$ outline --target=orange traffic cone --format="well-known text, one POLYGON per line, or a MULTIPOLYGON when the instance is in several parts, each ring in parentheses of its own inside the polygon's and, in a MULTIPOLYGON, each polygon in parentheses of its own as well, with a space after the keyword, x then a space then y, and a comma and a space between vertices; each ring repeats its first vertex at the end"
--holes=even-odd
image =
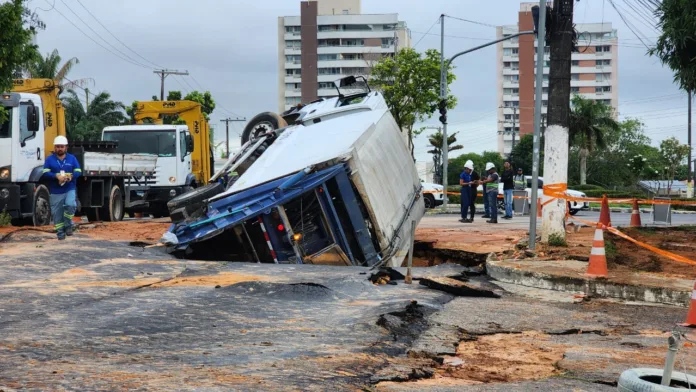
POLYGON ((692 327, 696 326, 696 282, 695 282, 691 297, 689 310, 686 319, 685 323, 678 324, 687 327, 692 327))
POLYGON ((590 256, 588 268, 586 274, 590 276, 599 277, 608 277, 606 256, 605 253, 605 247, 603 235, 603 227, 602 223, 598 223, 596 229, 590 256))
POLYGON ((543 208, 541 203, 541 199, 539 198, 537 198, 537 218, 542 218, 542 208, 543 208))
POLYGON ((611 225, 611 221, 609 208, 608 201, 606 194, 603 196, 600 214, 599 222, 605 226, 610 227, 611 225))
POLYGON ((630 223, 630 227, 640 227, 642 226, 639 208, 637 201, 638 200, 634 198, 633 202, 632 213, 630 223))

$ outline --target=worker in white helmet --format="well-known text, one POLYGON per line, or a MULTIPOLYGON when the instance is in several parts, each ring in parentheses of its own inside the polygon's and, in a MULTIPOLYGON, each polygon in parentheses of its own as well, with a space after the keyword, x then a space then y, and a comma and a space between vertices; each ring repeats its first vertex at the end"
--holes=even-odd
POLYGON ((498 223, 497 218, 497 198, 499 191, 498 185, 500 181, 500 177, 496 171, 495 165, 491 162, 488 162, 485 167, 485 169, 488 174, 486 178, 481 182, 487 185, 484 192, 484 197, 488 197, 489 203, 490 214, 490 218, 486 223, 498 223))
POLYGON ((64 136, 57 136, 54 140, 54 153, 46 158, 43 171, 43 176, 49 178, 50 201, 53 220, 57 234, 58 240, 64 240, 67 236, 71 236, 74 230, 74 226, 72 220, 76 210, 76 184, 77 179, 82 173, 79 163, 75 156, 67 152, 68 139, 64 136))

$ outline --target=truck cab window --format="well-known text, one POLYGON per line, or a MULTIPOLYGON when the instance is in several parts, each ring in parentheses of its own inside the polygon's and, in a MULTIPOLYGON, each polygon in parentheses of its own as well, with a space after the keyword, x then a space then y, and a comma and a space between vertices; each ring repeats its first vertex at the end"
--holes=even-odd
POLYGON ((25 103, 21 103, 19 110, 19 114, 20 142, 23 142, 30 139, 34 138, 36 136, 34 132, 30 132, 28 129, 28 109, 29 105, 25 103))
POLYGON ((187 152, 186 133, 182 131, 180 132, 179 133, 179 146, 181 157, 180 155, 181 161, 184 161, 186 154, 187 156, 187 152))
POLYGON ((12 120, 12 116, 13 110, 9 107, 5 107, 5 110, 7 114, 7 119, 4 123, 0 124, 0 139, 5 138, 11 138, 12 134, 11 129, 12 120))

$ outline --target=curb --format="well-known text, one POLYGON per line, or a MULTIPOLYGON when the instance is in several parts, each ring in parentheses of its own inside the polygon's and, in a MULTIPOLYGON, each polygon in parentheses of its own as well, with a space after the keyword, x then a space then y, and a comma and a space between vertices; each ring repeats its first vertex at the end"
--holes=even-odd
MULTIPOLYGON (((610 208, 610 212, 617 213, 632 213, 632 208, 610 208)), ((696 211, 678 210, 673 210, 670 212, 673 214, 696 214, 696 211)), ((642 208, 638 210, 642 213, 652 213, 653 211, 652 209, 642 208)), ((600 212, 602 207, 590 207, 589 210, 595 212, 600 212)))
MULTIPOLYGON (((525 264, 530 265, 535 261, 494 260, 489 254, 486 264, 486 272, 492 279, 507 283, 550 290, 579 293, 583 293, 588 296, 619 299, 627 301, 635 301, 673 305, 688 308, 691 297, 690 281, 685 280, 679 282, 674 286, 684 285, 686 290, 682 290, 681 287, 662 287, 658 285, 641 284, 637 285, 627 283, 613 282, 606 279, 585 277, 582 273, 571 273, 570 275, 552 274, 548 272, 542 272, 522 269, 525 264)), ((554 263, 571 264, 576 267, 587 263, 572 261, 554 261, 554 263)), ((544 268, 545 271, 550 268, 544 268)))

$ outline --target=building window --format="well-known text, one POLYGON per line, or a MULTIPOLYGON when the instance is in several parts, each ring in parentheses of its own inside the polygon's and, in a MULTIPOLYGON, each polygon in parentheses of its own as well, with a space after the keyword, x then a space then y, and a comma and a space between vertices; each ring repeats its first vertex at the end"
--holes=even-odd
POLYGON ((544 74, 543 77, 543 81, 547 81, 549 80, 549 76, 548 74, 544 74))
POLYGON ((327 47, 340 46, 340 39, 319 39, 318 42, 318 46, 321 47, 327 47))
POLYGON ((394 39, 392 38, 382 38, 381 41, 382 46, 392 46, 394 43, 394 39))
POLYGON ((348 15, 349 14, 349 10, 345 10, 344 8, 343 13, 344 15, 348 15))
POLYGON ((610 73, 597 73, 596 76, 596 81, 599 82, 606 82, 610 80, 610 73))
POLYGON ((579 66, 579 60, 571 60, 571 66, 579 66))
POLYGON ((598 93, 612 92, 611 91, 611 86, 599 86, 595 88, 595 92, 598 93))
POLYGON ((504 95, 511 95, 515 96, 519 95, 519 88, 505 88, 503 89, 504 95))
POLYGON ((345 75, 357 75, 364 74, 365 72, 364 68, 360 67, 345 67, 343 68, 342 69, 342 74, 345 75))
POLYGON ((504 78, 505 81, 508 82, 516 83, 519 82, 519 75, 505 75, 504 78))
POLYGON ((301 83, 286 83, 286 90, 295 90, 293 91, 301 90, 301 83))
POLYGON ((571 76, 571 81, 578 81, 580 80, 579 76, 580 75, 576 73, 572 73, 571 76))
POLYGON ((610 66, 611 64, 611 60, 607 59, 603 59, 605 60, 596 60, 596 67, 598 67, 600 68, 604 66, 610 66))
POLYGON ((286 105, 296 105, 301 103, 301 98, 299 97, 286 97, 285 100, 286 105))
POLYGON ((507 107, 519 107, 519 101, 504 101, 504 106, 507 107))
POLYGON ((547 107, 548 105, 548 101, 546 100, 542 100, 542 105, 543 107, 547 107))
MULTIPOLYGON (((505 114, 504 116, 505 120, 512 120, 513 118, 513 114, 505 114)), ((519 114, 514 115, 515 120, 516 119, 519 120, 519 114)))
POLYGON ((363 54, 359 53, 355 53, 357 54, 342 54, 342 60, 360 60, 363 58, 363 54))
POLYGON ((321 89, 334 89, 335 87, 334 83, 330 82, 319 82, 318 84, 318 88, 321 89))
POLYGON ((300 49, 301 47, 301 41, 299 40, 289 40, 285 41, 285 47, 289 49, 300 49))
POLYGON ((571 93, 579 93, 580 91, 579 87, 571 87, 571 93))
POLYGON ((362 39, 344 39, 346 40, 342 40, 342 46, 364 46, 364 40, 362 39))
POLYGON ((512 55, 518 55, 519 53, 519 48, 511 48, 512 55))
POLYGON ((330 32, 341 31, 342 29, 340 25, 321 25, 319 26, 318 27, 318 32, 330 32))
POLYGON ((301 26, 285 26, 285 32, 288 33, 300 33, 301 29, 301 26))
POLYGON ((597 53, 603 53, 601 52, 607 53, 611 52, 611 46, 609 45, 604 45, 600 46, 597 46, 595 49, 597 53))
POLYGON ((338 60, 338 55, 336 54, 319 54, 318 57, 318 61, 325 61, 338 60))
POLYGON ((519 62, 511 62, 511 66, 512 70, 519 70, 519 62))
POLYGON ((301 56, 299 55, 286 55, 286 63, 299 64, 300 64, 301 58, 301 56))
POLYGON ((511 48, 504 48, 503 51, 503 55, 506 56, 510 56, 512 53, 511 48))
POLYGON ((318 75, 336 75, 340 74, 340 68, 335 67, 331 67, 329 68, 318 68, 318 75))

